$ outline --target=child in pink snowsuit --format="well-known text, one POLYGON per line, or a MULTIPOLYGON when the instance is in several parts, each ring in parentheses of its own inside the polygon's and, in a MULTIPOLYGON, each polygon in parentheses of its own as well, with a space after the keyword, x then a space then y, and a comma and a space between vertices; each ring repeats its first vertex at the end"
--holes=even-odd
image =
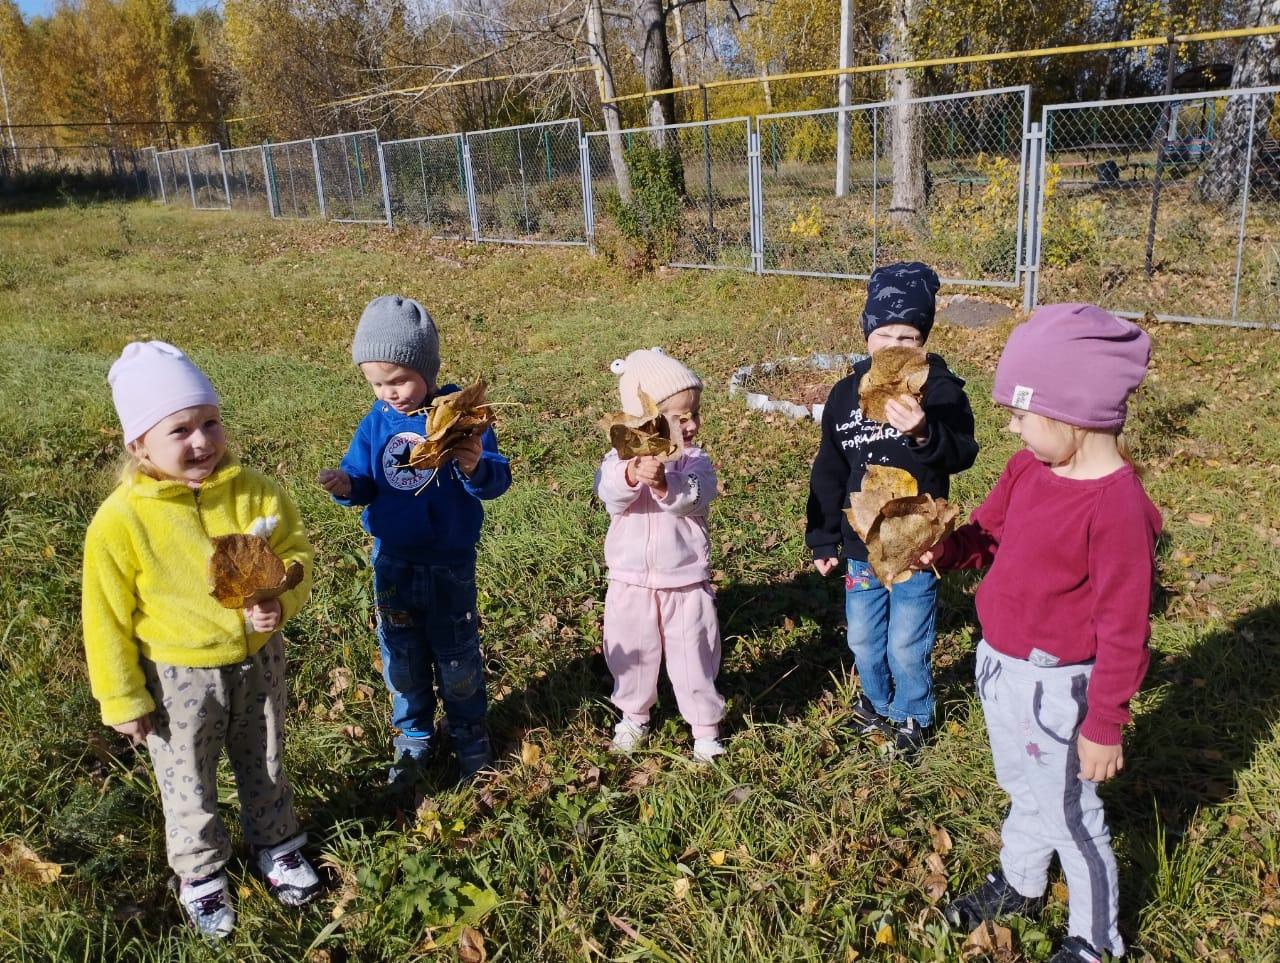
POLYGON ((612 518, 604 547, 609 581, 605 604, 603 652, 615 682, 611 701, 624 715, 615 728, 613 750, 629 754, 647 738, 650 709, 656 701, 659 671, 665 653, 666 669, 682 715, 692 728, 695 760, 708 763, 725 751, 717 738, 725 702, 714 686, 721 655, 720 631, 710 582, 707 513, 717 491, 716 473, 706 453, 692 444, 701 424, 700 405, 702 382, 689 368, 656 349, 636 351, 613 363, 624 411, 635 416, 645 413, 639 392, 644 392, 667 418, 683 446, 676 458, 665 462, 652 455, 623 460, 611 449, 597 472, 595 490, 612 518))

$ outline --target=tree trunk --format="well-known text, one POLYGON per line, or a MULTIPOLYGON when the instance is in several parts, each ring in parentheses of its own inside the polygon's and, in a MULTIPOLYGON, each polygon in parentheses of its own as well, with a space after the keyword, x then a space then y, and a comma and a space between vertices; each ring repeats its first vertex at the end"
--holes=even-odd
MULTIPOLYGON (((1274 97, 1237 97, 1229 99, 1218 128, 1212 157, 1197 183, 1199 199, 1231 205, 1239 198, 1245 182, 1251 128, 1255 152, 1265 138, 1270 121, 1274 97), (1256 98, 1256 108, 1251 104, 1256 98)), ((1237 88, 1274 85, 1280 80, 1280 35, 1253 36, 1243 41, 1234 64, 1231 86, 1237 88)), ((1280 21, 1280 0, 1250 0, 1242 26, 1271 26, 1280 21)))
POLYGON ((626 204, 631 201, 631 184, 626 164, 619 108, 617 104, 607 102, 616 96, 613 76, 605 42, 601 0, 588 0, 587 19, 588 51, 599 80, 602 109, 611 164, 617 185, 620 199, 626 204))
MULTIPOLYGON (((889 214, 891 224, 910 225, 923 211, 926 203, 924 145, 919 125, 918 105, 906 103, 914 96, 914 83, 908 70, 894 70, 889 73, 889 92, 894 104, 890 109, 891 114, 889 128, 892 174, 892 194, 889 214)), ((913 59, 910 26, 916 19, 920 0, 893 0, 892 13, 890 61, 905 61, 913 59)))
MULTIPOLYGON (((638 19, 644 40, 642 49, 641 66, 647 90, 663 90, 674 86, 670 49, 666 32, 666 17, 663 0, 639 0, 637 8, 638 19)), ((666 93, 651 98, 649 108, 650 124, 655 127, 661 127, 676 123, 675 100, 674 94, 666 93)), ((654 138, 655 146, 666 147, 667 139, 660 131, 654 138)))

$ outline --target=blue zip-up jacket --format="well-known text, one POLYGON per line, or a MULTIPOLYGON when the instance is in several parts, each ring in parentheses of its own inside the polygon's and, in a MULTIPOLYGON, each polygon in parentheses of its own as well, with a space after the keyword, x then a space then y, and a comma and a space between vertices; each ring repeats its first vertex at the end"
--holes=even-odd
MULTIPOLYGON (((496 434, 489 428, 482 437, 482 457, 473 475, 468 479, 451 459, 438 470, 409 468, 408 457, 413 447, 425 439, 426 415, 403 415, 379 400, 361 422, 339 467, 351 477, 350 497, 334 499, 345 506, 366 506, 362 516, 363 528, 376 539, 375 551, 414 562, 450 564, 473 563, 484 515, 481 501, 498 497, 511 486, 509 460, 499 452, 496 434)), ((446 385, 439 394, 456 391, 458 386, 446 385)))

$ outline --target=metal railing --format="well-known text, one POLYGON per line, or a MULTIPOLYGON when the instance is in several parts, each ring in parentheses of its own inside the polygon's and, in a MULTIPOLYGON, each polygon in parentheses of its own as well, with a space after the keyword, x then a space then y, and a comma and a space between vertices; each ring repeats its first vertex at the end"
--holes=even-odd
POLYGON ((1039 123, 1029 124, 1030 88, 1024 86, 838 108, 623 130, 619 135, 632 198, 624 203, 605 131, 583 133, 578 120, 380 142, 373 130, 216 152, 216 145, 141 154, 151 195, 171 205, 265 210, 278 217, 415 225, 437 237, 501 243, 592 245, 603 232, 633 230, 660 215, 669 234, 673 266, 864 280, 877 265, 911 258, 935 265, 946 283, 1022 290, 1024 307, 1055 300, 1092 300, 1118 313, 1197 322, 1277 326, 1280 308, 1280 150, 1268 124, 1277 87, 1048 106, 1039 123), (645 207, 653 176, 665 179, 663 213, 645 207))

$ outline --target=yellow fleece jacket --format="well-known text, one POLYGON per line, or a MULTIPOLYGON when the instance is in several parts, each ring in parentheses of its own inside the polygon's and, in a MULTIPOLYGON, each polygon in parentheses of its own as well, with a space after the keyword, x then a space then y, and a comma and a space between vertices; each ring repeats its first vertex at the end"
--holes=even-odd
POLYGON ((138 472, 126 477, 98 509, 86 532, 82 595, 82 617, 89 678, 93 694, 100 704, 103 722, 109 725, 132 721, 156 708, 145 686, 140 658, 173 665, 206 668, 236 664, 261 649, 271 633, 253 633, 242 611, 224 608, 211 595, 206 573, 214 536, 244 533, 260 518, 275 516, 279 520, 268 542, 286 566, 295 560, 303 566, 304 579, 281 597, 282 624, 298 612, 310 593, 313 553, 293 502, 275 481, 241 465, 229 454, 197 491, 179 482, 157 480, 138 472))

